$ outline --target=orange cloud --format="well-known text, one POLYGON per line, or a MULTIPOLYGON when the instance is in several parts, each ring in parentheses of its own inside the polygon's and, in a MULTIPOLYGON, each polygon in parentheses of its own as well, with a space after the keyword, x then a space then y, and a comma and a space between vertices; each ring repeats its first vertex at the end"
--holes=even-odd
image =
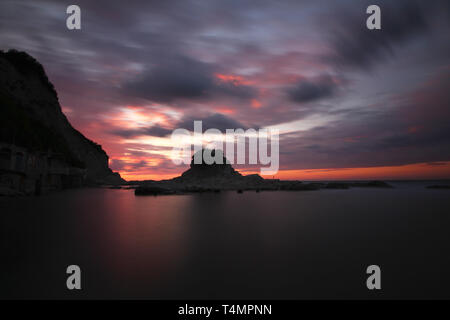
POLYGON ((234 114, 235 112, 235 110, 227 107, 218 107, 214 109, 216 111, 223 114, 234 114))
POLYGON ((260 102, 256 99, 252 99, 251 102, 251 106, 256 109, 260 108, 262 106, 261 102, 260 102))
POLYGON ((179 175, 180 174, 172 173, 167 174, 149 173, 142 173, 136 174, 136 172, 127 172, 125 171, 120 173, 122 178, 123 178, 128 181, 139 180, 160 180, 171 179, 179 175))
POLYGON ((215 75, 217 79, 224 82, 231 83, 236 86, 246 85, 250 85, 251 83, 250 81, 246 80, 242 77, 241 76, 229 75, 222 74, 216 73, 215 75))
MULTIPOLYGON (((409 179, 450 179, 450 162, 439 162, 437 166, 435 163, 419 163, 406 165, 396 166, 370 167, 360 168, 336 168, 314 169, 292 170, 280 170, 274 178, 285 180, 363 180, 378 179, 382 180, 409 179)), ((247 174, 259 172, 247 172, 241 172, 247 174)))

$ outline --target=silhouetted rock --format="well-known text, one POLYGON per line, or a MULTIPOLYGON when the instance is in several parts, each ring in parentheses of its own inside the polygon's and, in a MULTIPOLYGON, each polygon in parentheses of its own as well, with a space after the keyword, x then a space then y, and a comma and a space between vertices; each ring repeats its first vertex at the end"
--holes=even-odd
POLYGON ((231 179, 241 178, 243 176, 234 169, 228 161, 223 154, 222 150, 214 150, 202 149, 202 150, 193 155, 190 166, 190 168, 181 175, 180 179, 185 182, 193 181, 194 182, 218 179, 222 180, 231 179), (206 163, 204 159, 206 156, 206 154, 209 154, 216 159, 210 164, 206 163), (200 163, 195 163, 196 157, 198 157, 200 163))
POLYGON ((260 184, 265 183, 266 180, 257 174, 249 174, 251 175, 242 176, 243 179, 249 184, 260 184))
POLYGON ((173 194, 174 192, 175 191, 166 188, 155 186, 141 186, 135 189, 135 195, 164 195, 173 194))
POLYGON ((53 86, 49 81, 41 64, 26 53, 12 50, 6 52, 0 51, 0 144, 2 156, 2 174, 7 174, 8 188, 18 189, 26 193, 49 189, 58 189, 86 184, 120 184, 124 182, 118 173, 113 173, 108 166, 108 157, 101 146, 83 136, 80 132, 73 128, 61 110, 57 94, 53 86), (27 159, 36 159, 40 162, 56 163, 51 165, 29 168, 27 159), (25 177, 25 183, 16 184, 13 176, 19 174, 25 177))
POLYGON ((304 183, 300 181, 281 181, 277 179, 265 179, 257 174, 253 174, 245 176, 235 170, 223 155, 223 152, 219 150, 204 150, 199 151, 201 155, 206 151, 218 160, 217 163, 212 160, 210 165, 200 158, 198 163, 194 163, 195 155, 192 157, 190 168, 180 176, 170 180, 141 182, 137 181, 129 182, 133 184, 140 184, 134 194, 139 195, 178 194, 212 192, 217 193, 223 190, 233 190, 240 194, 247 190, 253 190, 257 192, 281 190, 288 191, 311 191, 323 189, 347 189, 353 186, 360 187, 391 187, 382 181, 358 182, 354 182, 304 183))
POLYGON ((346 189, 350 188, 349 184, 340 182, 329 182, 331 183, 327 183, 325 186, 326 189, 346 189))
POLYGON ((393 188, 392 186, 387 183, 383 181, 371 181, 367 182, 354 182, 349 185, 352 187, 363 187, 380 188, 393 188))
POLYGON ((281 182, 280 183, 280 190, 291 191, 309 191, 316 190, 320 189, 323 185, 319 183, 304 183, 300 181, 283 181, 281 182))
POLYGON ((450 185, 429 185, 431 186, 426 186, 427 189, 450 189, 450 185))
POLYGON ((203 149, 192 156, 190 168, 178 177, 164 183, 178 189, 183 192, 204 192, 218 190, 235 190, 240 189, 244 190, 257 188, 262 189, 269 188, 274 189, 278 186, 269 186, 271 183, 256 174, 244 176, 234 169, 229 162, 224 156, 222 150, 213 150, 203 149), (215 159, 209 164, 205 161, 204 154, 208 154, 215 159), (195 162, 197 156, 198 163, 195 162))

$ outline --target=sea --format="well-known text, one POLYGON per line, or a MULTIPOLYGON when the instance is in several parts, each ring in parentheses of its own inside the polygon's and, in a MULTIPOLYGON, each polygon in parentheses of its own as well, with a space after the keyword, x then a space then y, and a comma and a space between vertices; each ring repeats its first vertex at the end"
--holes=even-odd
POLYGON ((0 198, 0 298, 5 299, 423 299, 450 299, 450 190, 425 189, 426 185, 437 183, 421 181, 390 181, 394 188, 353 188, 346 190, 235 192, 135 197, 133 190, 97 188, 74 189, 35 197, 0 198), (66 283, 69 276, 67 269, 71 264, 80 268, 81 290, 69 290, 66 283), (380 289, 367 289, 368 267, 374 265, 380 268, 380 289))

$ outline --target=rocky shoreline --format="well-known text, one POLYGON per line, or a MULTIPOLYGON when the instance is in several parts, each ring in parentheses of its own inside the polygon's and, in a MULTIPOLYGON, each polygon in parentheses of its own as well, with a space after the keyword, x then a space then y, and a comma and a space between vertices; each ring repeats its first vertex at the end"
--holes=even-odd
MULTIPOLYGON (((222 154, 220 163, 208 164, 204 163, 194 164, 194 157, 192 157, 190 168, 180 176, 169 180, 155 181, 137 181, 127 183, 129 188, 135 188, 135 196, 150 195, 160 195, 183 194, 208 192, 235 191, 239 193, 246 191, 311 191, 323 189, 347 189, 357 187, 392 188, 388 183, 380 181, 356 182, 318 182, 286 181, 275 179, 265 179, 256 174, 246 175, 241 174, 233 168, 222 154)), ((212 150, 210 154, 214 155, 221 150, 212 150)))
POLYGON ((300 181, 292 181, 272 180, 264 179, 258 183, 252 184, 245 180, 246 175, 242 181, 231 184, 207 184, 209 185, 184 183, 171 180, 161 181, 147 181, 137 186, 130 186, 129 189, 135 189, 135 196, 156 195, 170 195, 179 194, 202 193, 218 193, 222 191, 235 191, 239 193, 246 191, 252 191, 256 192, 267 191, 312 191, 324 189, 346 189, 362 187, 365 188, 394 188, 386 182, 380 181, 356 182, 313 182, 307 183, 300 181))

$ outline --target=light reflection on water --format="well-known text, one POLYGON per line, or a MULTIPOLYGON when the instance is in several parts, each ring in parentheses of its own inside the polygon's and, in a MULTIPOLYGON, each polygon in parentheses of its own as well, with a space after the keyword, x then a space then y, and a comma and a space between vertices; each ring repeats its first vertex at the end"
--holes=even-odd
POLYGON ((450 266, 448 256, 450 219, 449 215, 450 201, 446 190, 426 190, 421 188, 327 190, 312 192, 247 192, 240 194, 229 192, 175 196, 135 197, 132 190, 86 189, 67 191, 39 197, 0 199, 2 270, 0 297, 110 298, 317 298, 372 297, 365 287, 365 268, 370 264, 380 264, 385 271, 383 297, 448 297, 446 286, 450 285, 448 270, 450 266), (82 269, 82 292, 75 293, 65 290, 65 267, 77 263, 82 269))

